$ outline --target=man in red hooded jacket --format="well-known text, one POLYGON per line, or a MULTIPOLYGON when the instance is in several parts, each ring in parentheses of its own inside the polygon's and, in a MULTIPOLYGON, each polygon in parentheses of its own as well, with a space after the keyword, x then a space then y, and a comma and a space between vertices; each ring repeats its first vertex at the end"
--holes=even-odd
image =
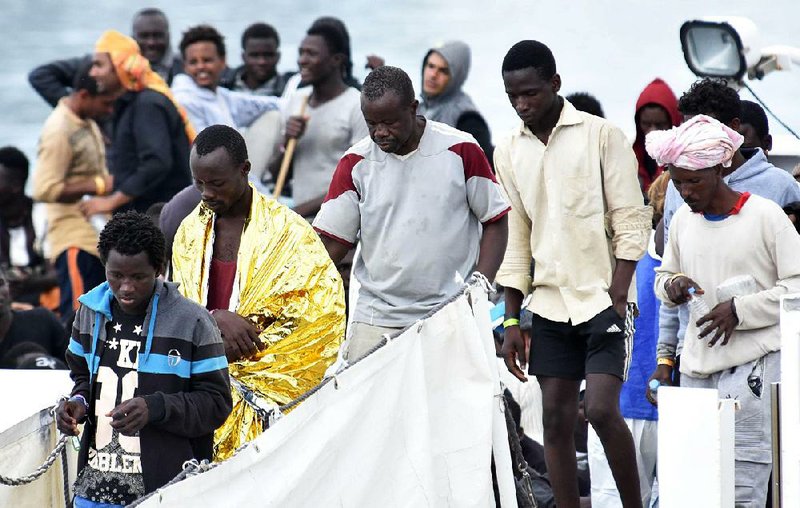
POLYGON ((650 132, 656 130, 667 130, 680 124, 682 117, 677 106, 677 99, 670 87, 660 78, 656 78, 644 88, 637 101, 635 114, 636 132, 636 138, 633 146, 639 165, 638 174, 643 193, 646 193, 653 181, 664 171, 645 151, 644 142, 645 136, 650 132))

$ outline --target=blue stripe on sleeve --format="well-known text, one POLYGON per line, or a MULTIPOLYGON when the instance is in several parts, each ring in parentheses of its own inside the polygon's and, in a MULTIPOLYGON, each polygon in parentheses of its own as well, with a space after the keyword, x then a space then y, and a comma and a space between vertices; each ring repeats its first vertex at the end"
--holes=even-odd
POLYGON ((201 374, 223 369, 227 369, 228 363, 225 356, 216 356, 218 357, 209 358, 193 362, 191 366, 191 374, 201 374))
POLYGON ((142 373, 174 375, 184 378, 189 378, 191 373, 191 361, 184 360, 178 356, 169 356, 161 354, 152 353, 146 359, 142 354, 139 358, 138 372, 142 373))
POLYGON ((72 338, 70 338, 68 349, 71 353, 77 356, 84 357, 86 354, 81 344, 72 338))

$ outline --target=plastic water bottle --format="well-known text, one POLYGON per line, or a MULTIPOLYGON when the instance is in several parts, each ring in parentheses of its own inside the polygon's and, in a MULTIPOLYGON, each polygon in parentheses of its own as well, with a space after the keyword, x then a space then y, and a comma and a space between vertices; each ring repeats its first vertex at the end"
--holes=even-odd
POLYGON ((652 394, 653 398, 657 400, 657 393, 658 389, 661 385, 660 381, 656 379, 651 379, 648 384, 649 389, 652 394))
MULTIPOLYGON (((705 301, 701 296, 696 294, 696 290, 693 286, 688 289, 690 296, 687 303, 688 305, 692 322, 696 323, 701 318, 709 314, 710 310, 707 303, 705 301)), ((710 324, 710 322, 705 322, 702 326, 698 327, 699 332, 703 332, 710 324)))

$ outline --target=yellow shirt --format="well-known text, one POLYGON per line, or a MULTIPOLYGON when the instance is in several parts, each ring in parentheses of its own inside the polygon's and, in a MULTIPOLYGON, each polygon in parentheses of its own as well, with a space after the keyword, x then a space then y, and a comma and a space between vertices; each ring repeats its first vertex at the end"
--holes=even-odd
MULTIPOLYGON (((520 290, 524 294, 533 293, 527 308, 537 315, 553 321, 577 324, 587 321, 612 304, 608 292, 616 259, 638 261, 645 253, 651 228, 652 208, 644 205, 637 175, 637 162, 629 142, 620 130, 605 120, 576 110, 567 100, 558 120, 545 146, 523 123, 497 145, 494 155, 495 168, 513 208, 509 214, 509 238, 504 260, 497 276, 498 284, 520 290)), ((635 302, 635 282, 629 291, 629 301, 635 302)))
POLYGON ((83 120, 70 110, 62 99, 45 122, 40 138, 37 161, 33 176, 33 198, 38 201, 47 203, 48 228, 47 233, 51 258, 54 259, 69 247, 76 247, 98 257, 97 247, 98 233, 78 209, 78 203, 58 203, 57 199, 66 184, 106 175, 105 149, 100 131, 96 123, 91 120, 83 120))

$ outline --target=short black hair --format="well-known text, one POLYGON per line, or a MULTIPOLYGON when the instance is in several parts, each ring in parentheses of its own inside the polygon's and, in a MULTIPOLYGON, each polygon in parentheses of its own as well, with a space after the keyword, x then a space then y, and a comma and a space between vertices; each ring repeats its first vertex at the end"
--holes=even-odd
POLYGON ((210 126, 202 130, 196 137, 193 144, 198 156, 202 157, 211 153, 220 147, 224 147, 235 164, 241 164, 248 160, 248 156, 246 144, 244 138, 237 130, 225 125, 218 124, 210 126))
POLYGON ((678 109, 683 115, 690 116, 702 114, 710 116, 725 124, 729 124, 734 118, 740 118, 741 112, 741 101, 737 92, 732 88, 728 86, 727 81, 719 79, 705 78, 694 82, 688 90, 680 97, 678 104, 678 109))
POLYGON ((244 50, 247 41, 250 39, 275 39, 277 46, 280 46, 280 39, 277 31, 273 26, 263 22, 259 22, 249 25, 244 31, 241 37, 241 46, 244 50))
POLYGON ((544 44, 538 41, 532 40, 523 40, 513 45, 509 50, 505 56, 502 63, 502 73, 510 72, 523 69, 530 68, 536 69, 542 79, 547 80, 551 79, 557 72, 555 59, 550 49, 544 44))
POLYGON ((399 68, 385 65, 373 70, 365 79, 362 89, 362 94, 366 99, 371 101, 381 98, 388 91, 395 93, 399 98, 409 103, 413 102, 415 97, 412 83, 410 78, 406 72, 399 68))
POLYGON ((587 92, 576 92, 565 97, 577 110, 584 112, 603 118, 605 118, 601 104, 595 97, 587 92))
POLYGON ((89 74, 92 66, 91 63, 87 63, 80 67, 73 81, 73 91, 76 92, 81 90, 85 90, 93 97, 95 97, 101 93, 102 93, 101 88, 96 80, 89 74))
POLYGON ((182 55, 185 59, 185 51, 189 45, 199 42, 210 42, 214 44, 219 55, 224 59, 226 55, 224 37, 213 27, 206 24, 202 24, 190 28, 184 32, 179 46, 182 55))
POLYGON ((763 108, 757 103, 747 100, 741 100, 741 105, 740 120, 742 124, 748 124, 752 126, 758 137, 762 139, 769 135, 769 125, 767 116, 763 108))
POLYGON ((165 237, 156 224, 146 215, 136 211, 128 211, 115 214, 109 221, 99 235, 98 249, 101 260, 105 264, 112 249, 123 255, 133 256, 143 252, 147 253, 151 266, 159 271, 164 269, 166 260, 165 237))
POLYGON ((0 148, 0 165, 4 166, 10 173, 14 174, 23 182, 27 181, 29 174, 29 160, 22 151, 12 146, 7 146, 0 148))
POLYGON ((140 10, 134 15, 134 19, 143 16, 162 16, 166 21, 167 17, 166 15, 161 9, 150 7, 152 8, 144 8, 140 10))
POLYGON ((316 19, 308 30, 306 35, 315 35, 323 38, 331 54, 339 53, 345 55, 345 61, 343 65, 342 72, 343 76, 346 80, 352 78, 352 70, 353 66, 352 62, 350 38, 349 33, 345 25, 340 19, 329 16, 325 16, 316 19))

